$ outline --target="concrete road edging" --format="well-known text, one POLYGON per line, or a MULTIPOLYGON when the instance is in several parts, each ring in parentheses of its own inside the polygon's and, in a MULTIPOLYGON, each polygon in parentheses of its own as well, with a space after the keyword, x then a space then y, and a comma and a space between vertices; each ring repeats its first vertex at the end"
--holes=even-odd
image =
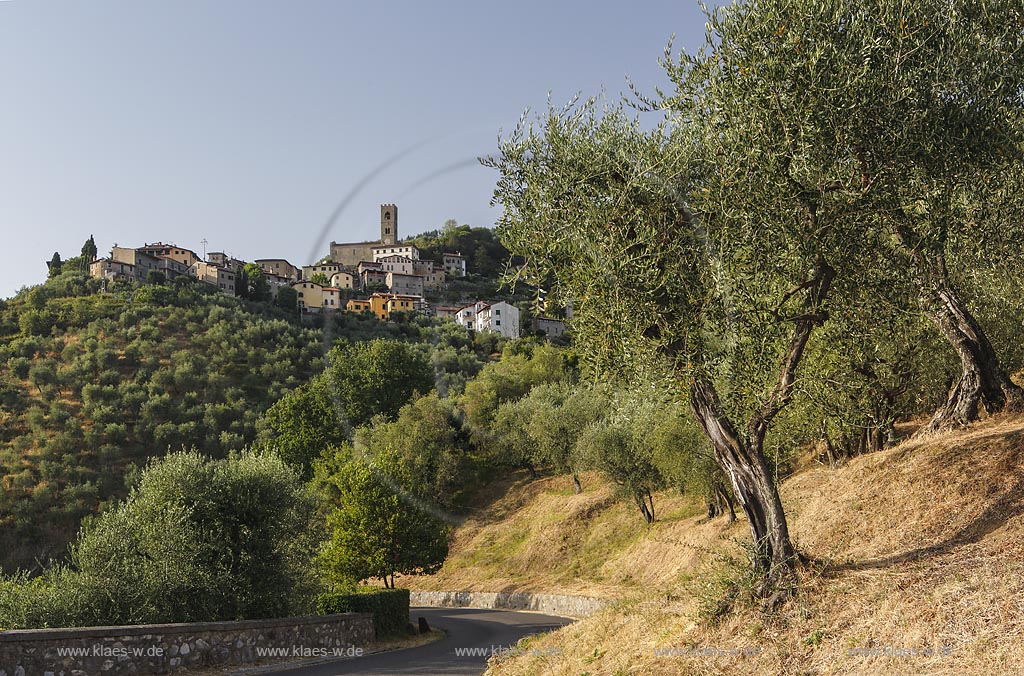
POLYGON ((445 591, 410 591, 410 604, 414 606, 439 607, 456 607, 536 611, 558 616, 576 618, 588 617, 607 604, 609 600, 591 597, 567 595, 537 594, 526 592, 481 592, 461 591, 457 592, 445 591))

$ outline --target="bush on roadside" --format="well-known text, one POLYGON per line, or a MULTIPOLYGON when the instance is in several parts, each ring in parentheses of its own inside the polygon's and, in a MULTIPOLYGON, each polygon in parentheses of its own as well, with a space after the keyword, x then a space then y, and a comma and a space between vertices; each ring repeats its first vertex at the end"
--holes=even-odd
POLYGON ((317 597, 316 606, 319 614, 330 614, 356 612, 373 614, 375 634, 378 639, 404 633, 409 622, 410 593, 408 589, 388 589, 376 587, 361 587, 352 592, 346 593, 332 593, 322 594, 317 597))
POLYGON ((319 588, 310 565, 318 538, 312 527, 316 511, 315 499, 295 473, 276 457, 247 452, 235 454, 224 460, 214 460, 195 452, 181 452, 150 463, 127 499, 97 516, 86 520, 71 550, 71 567, 56 566, 35 579, 22 574, 0 580, 0 627, 31 628, 254 619, 307 613, 319 588))

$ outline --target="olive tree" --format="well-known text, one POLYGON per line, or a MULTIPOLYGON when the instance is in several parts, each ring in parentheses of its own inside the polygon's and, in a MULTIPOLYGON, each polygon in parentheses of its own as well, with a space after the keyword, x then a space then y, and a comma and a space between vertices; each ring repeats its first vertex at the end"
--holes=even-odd
POLYGON ((653 461, 652 448, 645 443, 642 435, 638 435, 628 419, 616 416, 590 425, 582 431, 578 441, 580 454, 587 459, 588 464, 613 483, 618 493, 634 502, 646 523, 651 524, 655 519, 653 492, 663 487, 663 481, 653 461))
POLYGON ((652 462, 668 486, 677 488, 681 493, 689 492, 702 496, 706 503, 708 520, 725 513, 730 524, 736 520, 735 503, 725 474, 715 461, 714 455, 705 437, 699 427, 683 406, 676 402, 658 402, 657 410, 652 414, 646 433, 647 444, 652 448, 652 462))
POLYGON ((18 577, 0 581, 0 616, 8 626, 80 626, 257 619, 306 612, 316 589, 310 562, 316 550, 316 501, 294 472, 276 457, 245 452, 217 461, 195 452, 180 452, 149 463, 127 498, 85 522, 70 550, 71 566, 57 566, 35 580, 18 577))
POLYGON ((607 415, 609 404, 609 394, 601 387, 583 384, 573 385, 564 382, 538 386, 527 397, 537 403, 528 419, 524 418, 520 423, 526 426, 537 463, 544 465, 557 472, 571 474, 576 492, 581 494, 582 486, 579 477, 580 471, 586 469, 586 463, 577 450, 577 437, 582 430, 599 421, 607 415))
MULTIPOLYGON (((939 429, 976 420, 980 404, 992 412, 1021 405, 1024 394, 1010 379, 985 331, 971 310, 968 291, 950 273, 951 263, 985 244, 994 230, 1021 232, 1016 210, 996 214, 989 207, 1007 192, 998 176, 1020 174, 1024 72, 1024 9, 1017 0, 924 0, 912 3, 840 0, 736 2, 709 15, 707 44, 697 55, 665 60, 676 91, 651 104, 663 107, 701 129, 721 160, 715 167, 737 177, 762 175, 775 164, 775 173, 812 201, 844 199, 861 217, 847 221, 846 242, 889 254, 885 264, 907 272, 914 283, 920 306, 960 357, 962 374, 927 428, 939 429)), ((841 272, 856 275, 854 266, 841 272)))
POLYGON ((550 112, 533 126, 522 126, 502 142, 500 155, 487 161, 501 173, 495 199, 506 209, 498 230, 509 249, 527 261, 519 273, 534 280, 550 280, 552 293, 562 301, 575 300, 574 333, 592 368, 621 377, 659 377, 688 401, 750 523, 755 548, 754 566, 765 575, 765 593, 791 577, 795 558, 781 502, 762 446, 772 420, 791 401, 796 371, 811 333, 827 316, 824 307, 834 272, 827 257, 828 233, 828 212, 795 188, 781 182, 753 184, 724 175, 703 153, 703 138, 667 122, 648 132, 619 108, 599 109, 590 103, 550 112), (762 211, 734 209, 732 195, 746 187, 761 196, 762 211))
POLYGON ((499 460, 514 466, 525 466, 535 478, 539 467, 558 474, 570 474, 577 494, 583 492, 579 473, 589 468, 585 459, 578 450, 577 441, 582 429, 606 417, 610 396, 602 387, 561 381, 538 385, 522 398, 504 403, 498 409, 490 427, 491 436, 497 441, 499 460))

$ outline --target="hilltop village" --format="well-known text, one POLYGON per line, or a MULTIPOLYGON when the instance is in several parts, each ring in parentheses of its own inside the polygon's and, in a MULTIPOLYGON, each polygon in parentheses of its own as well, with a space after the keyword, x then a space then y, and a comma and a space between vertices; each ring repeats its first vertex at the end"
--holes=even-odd
MULTIPOLYGON (((327 257, 300 267, 283 258, 262 258, 250 261, 260 269, 274 299, 278 299, 282 289, 294 290, 295 310, 302 315, 335 312, 371 313, 386 322, 394 312, 420 312, 451 320, 474 331, 497 333, 509 339, 522 335, 519 308, 507 302, 478 300, 466 305, 431 305, 423 293, 443 288, 451 279, 466 278, 467 260, 460 252, 444 252, 438 260, 424 258, 417 247, 398 239, 398 207, 392 203, 380 206, 380 239, 375 241, 340 243, 331 241, 327 257)), ((224 293, 236 295, 244 268, 251 262, 235 258, 223 252, 210 252, 205 259, 186 247, 158 242, 134 248, 114 246, 108 256, 92 260, 88 268, 92 277, 107 280, 134 280, 140 283, 167 281, 186 275, 217 288, 224 293)), ((558 319, 540 316, 533 319, 529 328, 553 338, 564 334, 566 324, 558 319)))

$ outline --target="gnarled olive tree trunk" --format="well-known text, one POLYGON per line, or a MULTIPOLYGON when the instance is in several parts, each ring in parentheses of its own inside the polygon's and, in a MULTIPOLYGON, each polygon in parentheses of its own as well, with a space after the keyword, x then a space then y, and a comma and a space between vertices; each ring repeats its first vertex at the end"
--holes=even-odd
POLYGON ((691 410, 711 442, 717 462, 730 479, 735 497, 749 522, 753 544, 754 566, 765 578, 764 593, 784 590, 790 585, 795 565, 795 552, 789 536, 787 522, 778 491, 763 453, 763 436, 752 439, 738 433, 723 410, 713 386, 705 378, 695 378, 691 384, 690 399, 691 410))
POLYGON ((914 243, 911 231, 905 227, 897 227, 897 236, 911 257, 914 278, 919 292, 919 301, 923 311, 935 324, 957 353, 961 363, 962 375, 949 392, 946 400, 922 431, 928 432, 964 426, 978 419, 980 406, 984 405, 986 411, 991 414, 1007 410, 1024 410, 1024 390, 1012 381, 1000 362, 995 350, 980 324, 967 307, 960 292, 951 281, 943 252, 914 243))
POLYGON ((795 576, 796 554, 789 535, 787 521, 778 490, 764 454, 764 440, 772 421, 792 399, 796 373, 812 331, 826 319, 823 306, 836 273, 820 255, 811 277, 786 296, 788 300, 798 289, 805 293, 800 315, 781 319, 794 324, 773 389, 748 418, 745 430, 740 434, 725 411, 712 381, 705 373, 698 371, 690 379, 690 407, 710 442, 718 464, 730 479, 734 494, 749 522, 753 541, 753 563, 756 571, 764 575, 760 593, 771 608, 791 593, 795 576))

